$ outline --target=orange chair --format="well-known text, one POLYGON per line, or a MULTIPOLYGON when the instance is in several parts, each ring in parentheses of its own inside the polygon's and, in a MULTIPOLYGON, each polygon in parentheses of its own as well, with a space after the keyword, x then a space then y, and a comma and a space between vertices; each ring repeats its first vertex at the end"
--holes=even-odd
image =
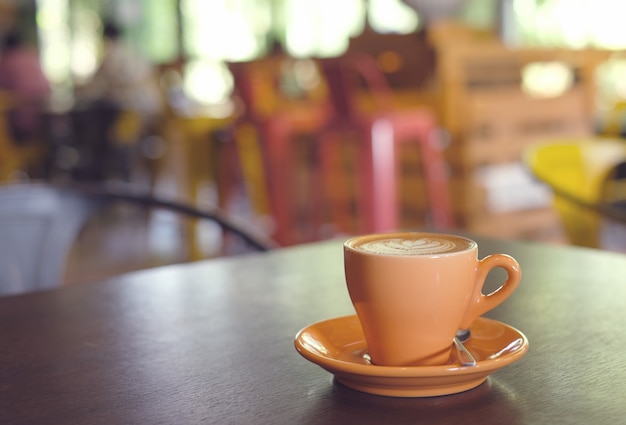
POLYGON ((337 141, 347 134, 355 134, 358 140, 357 163, 357 204, 360 221, 359 232, 377 232, 393 230, 400 227, 400 207, 398 197, 398 167, 397 148, 402 144, 412 143, 420 149, 423 163, 424 178, 429 204, 430 225, 435 228, 444 229, 452 228, 453 223, 447 181, 446 165, 441 152, 437 122, 432 112, 423 108, 397 109, 393 107, 393 95, 383 75, 378 68, 374 59, 366 55, 353 54, 338 58, 319 60, 333 108, 333 114, 322 130, 319 148, 321 152, 322 173, 327 176, 332 175, 332 164, 336 162, 338 147, 337 141), (360 90, 359 80, 363 80, 378 104, 378 109, 370 113, 360 111, 357 104, 357 94, 360 90))

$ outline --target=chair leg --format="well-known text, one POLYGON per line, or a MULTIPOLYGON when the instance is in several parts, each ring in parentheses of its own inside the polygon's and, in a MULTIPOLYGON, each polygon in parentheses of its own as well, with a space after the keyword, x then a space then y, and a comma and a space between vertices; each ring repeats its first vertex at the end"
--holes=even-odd
POLYGON ((449 194, 448 179, 446 164, 441 149, 441 132, 438 128, 434 115, 428 111, 412 111, 406 114, 396 114, 388 118, 392 123, 395 132, 394 137, 395 143, 416 143, 420 151, 423 164, 423 172, 430 215, 430 224, 436 229, 449 229, 453 227, 453 221, 451 203, 449 194))
POLYGON ((270 214, 270 208, 268 196, 267 179, 263 164, 261 148, 261 142, 256 131, 252 125, 244 125, 239 129, 236 140, 238 161, 244 183, 244 187, 250 201, 251 207, 254 214, 262 216, 266 216, 270 214))
POLYGON ((314 227, 316 239, 321 239, 327 236, 320 233, 326 211, 330 212, 331 218, 335 233, 352 233, 354 228, 350 205, 351 198, 350 193, 349 177, 346 172, 342 158, 342 151, 344 139, 336 132, 325 131, 317 140, 316 147, 318 158, 316 166, 311 199, 312 221, 314 227))
POLYGON ((359 207, 363 220, 362 232, 382 232, 398 229, 400 222, 400 202, 398 192, 398 178, 396 144, 417 139, 423 160, 424 175, 431 214, 432 223, 435 228, 448 229, 452 227, 453 223, 448 188, 447 172, 441 151, 434 120, 423 119, 419 122, 404 118, 398 119, 383 117, 371 122, 369 134, 360 150, 359 169, 359 207))
POLYGON ((427 193, 429 201, 433 224, 435 228, 444 229, 449 229, 453 227, 453 221, 451 203, 449 193, 447 171, 443 157, 440 148, 441 144, 440 133, 437 129, 433 128, 427 130, 423 137, 420 139, 421 143, 424 173, 426 182, 427 193))
POLYGON ((267 123, 263 128, 263 140, 266 156, 267 173, 269 194, 269 198, 275 226, 273 237, 282 246, 292 245, 297 242, 297 233, 294 208, 293 166, 293 151, 289 135, 291 128, 287 120, 275 119, 267 123))
POLYGON ((394 230, 398 228, 398 204, 396 162, 396 157, 393 127, 387 119, 377 119, 371 125, 371 129, 359 151, 358 177, 359 181, 358 195, 359 209, 362 215, 361 232, 380 232, 394 230))

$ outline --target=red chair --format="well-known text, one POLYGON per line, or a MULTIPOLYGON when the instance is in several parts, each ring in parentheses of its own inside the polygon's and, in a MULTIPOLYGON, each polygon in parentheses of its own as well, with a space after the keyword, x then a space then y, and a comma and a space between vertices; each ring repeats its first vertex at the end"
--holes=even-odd
MULTIPOLYGON (((397 148, 402 144, 413 143, 420 149, 423 162, 424 177, 429 204, 430 226, 441 229, 451 228, 453 224, 449 195, 446 165, 440 149, 439 133, 436 120, 432 112, 426 109, 396 109, 393 105, 393 95, 375 61, 370 56, 351 54, 339 58, 320 59, 319 63, 325 79, 333 112, 322 129, 319 148, 321 153, 321 171, 328 181, 332 174, 338 150, 338 142, 347 134, 355 135, 358 141, 357 160, 357 205, 360 221, 359 232, 380 232, 398 229, 400 225, 400 208, 398 196, 398 168, 397 148), (360 111, 357 102, 357 94, 362 91, 361 80, 371 93, 379 108, 370 114, 360 111)), ((338 185, 336 178, 331 184, 338 185)))
MULTIPOLYGON (((281 93, 280 85, 281 67, 290 59, 279 57, 270 57, 265 59, 249 62, 229 63, 229 68, 233 76, 236 93, 242 103, 242 111, 235 123, 235 138, 240 157, 244 158, 247 152, 255 146, 259 147, 263 157, 263 170, 254 174, 264 176, 264 183, 255 182, 257 190, 265 191, 264 194, 249 194, 257 198, 265 196, 274 223, 273 238, 282 245, 290 245, 307 240, 302 234, 302 227, 297 219, 296 190, 293 179, 296 173, 295 154, 295 141, 298 136, 307 135, 314 136, 327 120, 328 112, 324 99, 291 99, 281 93)), ((246 161, 250 164, 254 161, 246 161)))

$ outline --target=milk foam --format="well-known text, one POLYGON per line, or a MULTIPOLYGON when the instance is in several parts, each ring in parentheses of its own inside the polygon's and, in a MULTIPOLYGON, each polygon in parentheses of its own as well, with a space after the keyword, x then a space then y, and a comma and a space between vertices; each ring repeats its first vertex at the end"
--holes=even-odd
POLYGON ((468 243, 462 239, 450 239, 434 237, 421 237, 416 239, 390 238, 373 240, 359 244, 355 247, 362 251, 382 255, 426 255, 446 253, 462 251, 468 248, 468 243))

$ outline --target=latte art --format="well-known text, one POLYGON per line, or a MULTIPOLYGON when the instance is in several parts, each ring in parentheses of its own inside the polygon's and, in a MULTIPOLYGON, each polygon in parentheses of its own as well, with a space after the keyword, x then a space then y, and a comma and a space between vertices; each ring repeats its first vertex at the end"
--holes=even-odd
POLYGON ((405 239, 399 238, 377 239, 359 244, 357 248, 365 252, 383 255, 425 255, 438 254, 462 251, 468 248, 468 243, 462 239, 451 239, 435 237, 423 237, 416 239, 405 239))

